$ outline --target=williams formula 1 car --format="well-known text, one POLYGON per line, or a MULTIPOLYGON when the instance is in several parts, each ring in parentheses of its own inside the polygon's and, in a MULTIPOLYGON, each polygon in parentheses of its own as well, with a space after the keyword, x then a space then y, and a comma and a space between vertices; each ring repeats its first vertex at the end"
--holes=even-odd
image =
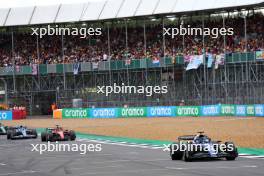
POLYGON ((7 131, 7 137, 8 141, 10 138, 11 140, 16 139, 27 139, 32 138, 36 139, 38 136, 37 131, 36 133, 36 129, 30 129, 24 126, 17 126, 15 127, 9 127, 7 131))
POLYGON ((0 123, 0 135, 6 135, 7 133, 8 127, 3 125, 3 124, 0 123))
POLYGON ((195 159, 201 159, 205 158, 209 159, 218 158, 224 158, 227 160, 235 160, 238 156, 237 148, 236 148, 234 143, 233 142, 229 142, 221 143, 221 141, 213 141, 207 136, 203 134, 205 132, 198 132, 198 134, 197 135, 193 135, 183 136, 178 137, 178 142, 174 142, 170 147, 170 156, 172 160, 178 160, 191 161, 195 159))
POLYGON ((76 135, 74 131, 72 130, 65 130, 61 127, 57 125, 56 128, 46 128, 46 130, 45 131, 41 133, 41 138, 42 142, 47 141, 53 142, 56 141, 70 141, 68 140, 74 141, 76 139, 76 135))

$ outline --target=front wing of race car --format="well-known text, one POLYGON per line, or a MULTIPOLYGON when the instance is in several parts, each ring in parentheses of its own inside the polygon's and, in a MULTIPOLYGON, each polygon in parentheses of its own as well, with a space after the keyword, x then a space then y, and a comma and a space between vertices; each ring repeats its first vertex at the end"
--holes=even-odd
POLYGON ((187 152, 189 153, 188 156, 189 159, 201 159, 206 158, 204 159, 209 158, 207 159, 214 158, 224 158, 233 157, 237 157, 238 155, 237 153, 233 154, 225 152, 221 152, 223 151, 219 152, 215 154, 212 155, 210 152, 187 152))
POLYGON ((20 135, 15 135, 11 136, 11 139, 25 139, 36 138, 36 135, 26 134, 28 135, 18 134, 20 135))
POLYGON ((6 135, 7 133, 6 127, 1 126, 0 129, 0 135, 6 135))

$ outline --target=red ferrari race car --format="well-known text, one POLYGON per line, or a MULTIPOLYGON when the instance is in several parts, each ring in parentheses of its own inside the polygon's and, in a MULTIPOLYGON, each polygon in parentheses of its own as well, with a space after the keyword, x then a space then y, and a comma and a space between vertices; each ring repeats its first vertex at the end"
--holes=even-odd
POLYGON ((56 125, 56 128, 46 128, 46 130, 45 131, 41 133, 41 138, 42 142, 46 142, 48 141, 52 142, 57 141, 71 141, 69 140, 74 141, 76 139, 76 135, 74 131, 72 130, 65 130, 61 127, 58 125, 56 125))

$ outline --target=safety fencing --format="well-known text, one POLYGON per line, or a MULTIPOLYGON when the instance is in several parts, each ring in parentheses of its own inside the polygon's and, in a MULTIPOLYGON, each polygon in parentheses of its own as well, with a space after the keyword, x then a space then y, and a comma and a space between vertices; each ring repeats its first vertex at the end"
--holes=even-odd
POLYGON ((58 109, 53 112, 53 118, 57 119, 80 118, 88 118, 92 119, 97 118, 136 118, 147 117, 151 118, 156 117, 176 117, 191 116, 195 117, 218 116, 264 116, 264 104, 247 105, 220 104, 216 105, 194 106, 166 106, 144 107, 139 107, 117 108, 74 108, 58 109))
POLYGON ((5 111, 0 111, 0 120, 16 120, 25 119, 27 114, 26 115, 26 111, 24 110, 7 110, 5 111))
MULTIPOLYGON (((10 76, 14 74, 19 75, 34 75, 38 74, 42 75, 51 74, 58 74, 67 73, 82 72, 103 71, 116 70, 139 69, 151 68, 164 67, 170 67, 176 65, 185 65, 184 56, 177 56, 174 58, 168 57, 159 59, 158 62, 153 62, 152 58, 137 59, 131 60, 130 59, 128 63, 124 58, 124 60, 106 61, 95 63, 91 62, 87 62, 71 64, 38 64, 40 65, 34 64, 31 66, 2 67, 0 67, 0 75, 10 76)), ((225 55, 225 59, 226 59, 225 63, 230 64, 236 63, 253 62, 264 62, 264 51, 255 51, 257 52, 237 53, 229 53, 225 55)))

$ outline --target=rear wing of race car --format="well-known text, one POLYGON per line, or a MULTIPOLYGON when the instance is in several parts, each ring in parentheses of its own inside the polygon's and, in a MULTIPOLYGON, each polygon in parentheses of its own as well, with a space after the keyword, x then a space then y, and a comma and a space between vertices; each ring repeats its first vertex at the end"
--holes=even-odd
POLYGON ((194 140, 194 139, 196 135, 183 135, 185 136, 180 136, 178 137, 178 141, 184 141, 182 140, 187 141, 194 140))

